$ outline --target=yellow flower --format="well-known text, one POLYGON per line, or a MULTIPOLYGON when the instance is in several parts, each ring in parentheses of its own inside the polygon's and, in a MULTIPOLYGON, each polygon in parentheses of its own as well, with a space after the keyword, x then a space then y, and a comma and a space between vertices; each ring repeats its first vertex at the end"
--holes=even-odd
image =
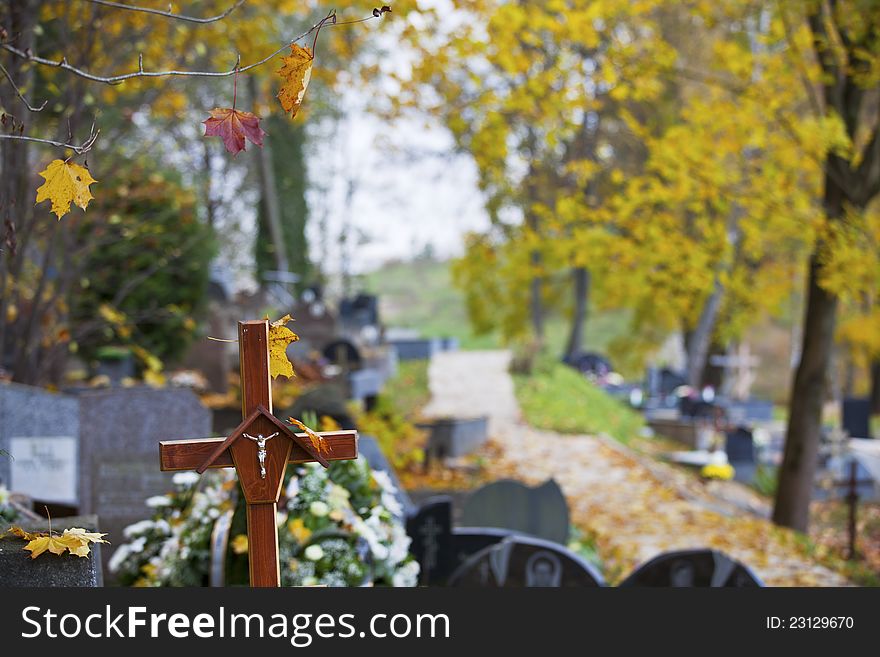
POLYGON ((701 469, 700 473, 704 478, 725 480, 729 480, 733 478, 735 471, 733 467, 729 463, 721 464, 709 463, 701 469))
POLYGON ((247 535, 243 534, 239 534, 233 538, 232 545, 232 549, 234 553, 238 555, 245 554, 248 552, 248 539, 247 535))
POLYGON ((301 518, 296 518, 290 521, 289 521, 287 526, 290 533, 299 543, 304 543, 308 540, 312 533, 312 531, 305 527, 304 522, 301 518))

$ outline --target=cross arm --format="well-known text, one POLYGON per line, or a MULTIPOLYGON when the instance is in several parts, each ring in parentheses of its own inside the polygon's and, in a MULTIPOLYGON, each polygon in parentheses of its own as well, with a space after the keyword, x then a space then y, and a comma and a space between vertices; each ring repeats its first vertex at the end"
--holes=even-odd
MULTIPOLYGON (((160 467, 162 471, 171 471, 194 470, 201 466, 205 461, 226 439, 218 437, 160 442, 160 467)), ((325 432, 319 433, 325 440, 326 450, 322 455, 327 461, 348 460, 358 458, 357 431, 347 430, 348 431, 325 432)), ((312 455, 295 442, 292 447, 288 463, 299 463, 316 461, 312 455)), ((225 449, 208 467, 212 468, 233 467, 232 455, 225 449)), ((305 432, 295 434, 304 441, 310 440, 305 432)))

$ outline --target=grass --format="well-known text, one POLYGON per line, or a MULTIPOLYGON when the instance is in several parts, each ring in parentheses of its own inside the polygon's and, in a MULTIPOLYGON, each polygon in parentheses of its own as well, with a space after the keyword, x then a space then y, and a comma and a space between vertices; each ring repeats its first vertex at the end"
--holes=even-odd
POLYGON ((421 409, 430 401, 430 395, 428 379, 428 360, 409 360, 399 362, 397 374, 386 382, 383 395, 392 400, 396 411, 411 421, 418 419, 421 409))
POLYGON ((537 428, 566 433, 598 434, 605 433, 625 444, 639 434, 644 422, 641 415, 593 384, 573 369, 559 363, 546 361, 540 363, 530 375, 513 375, 517 398, 527 422, 537 428))

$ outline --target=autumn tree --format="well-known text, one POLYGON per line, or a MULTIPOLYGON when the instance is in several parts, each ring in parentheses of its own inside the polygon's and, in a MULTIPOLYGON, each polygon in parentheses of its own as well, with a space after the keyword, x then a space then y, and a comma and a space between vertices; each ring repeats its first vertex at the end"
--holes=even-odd
MULTIPOLYGON (((171 167, 188 160, 196 166, 186 166, 183 184, 204 189, 197 215, 211 225, 217 220, 218 187, 242 178, 225 174, 238 163, 217 165, 219 150, 206 146, 202 159, 191 158, 202 149, 181 147, 205 143, 202 131, 222 137, 222 148, 234 155, 249 141, 259 146, 262 132, 257 123, 284 84, 306 86, 318 27, 370 20, 386 13, 381 10, 343 21, 314 3, 285 0, 254 5, 239 0, 193 3, 178 10, 150 0, 138 5, 96 0, 61 2, 50 0, 11 0, 3 4, 0 37, 3 79, 0 88, 4 125, 0 201, 4 223, 4 243, 0 273, 0 353, 14 380, 33 383, 49 377, 48 365, 77 342, 78 327, 71 324, 69 300, 77 297, 83 277, 75 265, 89 260, 77 257, 76 230, 67 216, 66 198, 84 210, 96 189, 86 178, 105 179, 115 160, 138 157, 131 135, 142 134, 139 143, 171 167), (306 52, 306 63, 281 80, 275 77, 285 54, 289 57, 306 52), (33 206, 36 170, 46 178, 36 198, 52 202, 33 206), (47 167, 42 154, 52 148, 63 154, 47 167), (256 92, 247 93, 247 80, 257 76, 256 92), (50 206, 61 221, 47 220, 50 206), (240 77, 243 93, 233 100, 240 77)), ((352 52, 330 38, 327 52, 352 52)), ((290 116, 294 109, 291 104, 271 111, 290 116)), ((88 249, 100 249, 100 239, 89 242, 88 249)), ((316 77, 334 80, 316 67, 316 77)), ((302 101, 302 93, 293 92, 294 105, 302 101)), ((182 263, 190 254, 179 252, 182 263)))
POLYGON ((840 298, 834 290, 823 284, 824 263, 831 257, 835 243, 834 235, 842 231, 848 216, 861 215, 880 192, 880 126, 878 122, 878 93, 880 89, 880 5, 866 0, 818 0, 808 3, 779 3, 783 15, 792 28, 808 27, 810 41, 794 53, 804 72, 805 89, 817 115, 841 126, 840 139, 822 160, 823 176, 822 205, 826 224, 809 257, 802 349, 792 388, 784 457, 780 472, 773 517, 776 523, 804 531, 808 526, 810 502, 821 434, 822 411, 830 365, 840 298), (818 93, 807 72, 814 63, 819 64, 818 93))

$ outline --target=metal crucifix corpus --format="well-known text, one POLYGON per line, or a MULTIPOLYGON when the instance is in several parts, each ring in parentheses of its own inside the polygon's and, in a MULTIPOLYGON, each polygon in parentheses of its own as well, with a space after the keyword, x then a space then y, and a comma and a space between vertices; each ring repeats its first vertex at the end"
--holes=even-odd
POLYGON ((297 433, 272 415, 271 384, 268 345, 268 320, 239 322, 239 339, 243 421, 227 438, 206 438, 160 442, 160 466, 163 471, 195 470, 201 474, 208 468, 235 467, 247 504, 248 544, 250 583, 252 587, 280 587, 280 570, 276 516, 287 463, 319 462, 326 468, 329 461, 354 459, 358 457, 357 431, 320 432, 325 448, 319 454, 307 434, 297 433))
POLYGON ((266 479, 265 461, 267 453, 266 446, 266 442, 280 433, 276 431, 275 433, 265 437, 261 434, 255 437, 245 433, 241 434, 245 437, 256 442, 258 451, 257 455, 260 468, 261 478, 266 479))

